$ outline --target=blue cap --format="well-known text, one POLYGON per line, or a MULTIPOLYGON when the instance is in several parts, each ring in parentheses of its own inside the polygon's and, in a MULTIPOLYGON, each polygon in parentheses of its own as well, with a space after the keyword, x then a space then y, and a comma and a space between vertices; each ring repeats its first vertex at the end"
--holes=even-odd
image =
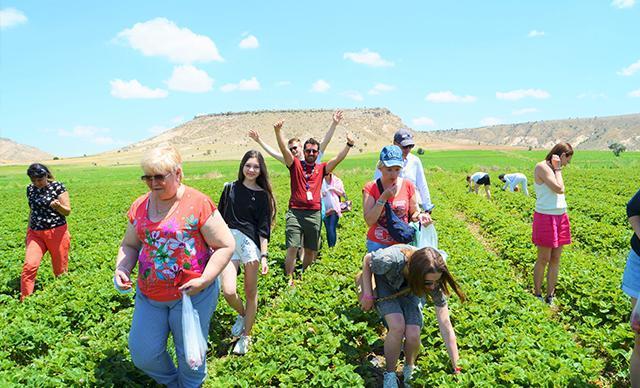
POLYGON ((390 167, 395 166, 403 167, 404 164, 403 159, 402 152, 401 148, 395 145, 388 145, 383 148, 380 153, 380 160, 386 167, 390 167))

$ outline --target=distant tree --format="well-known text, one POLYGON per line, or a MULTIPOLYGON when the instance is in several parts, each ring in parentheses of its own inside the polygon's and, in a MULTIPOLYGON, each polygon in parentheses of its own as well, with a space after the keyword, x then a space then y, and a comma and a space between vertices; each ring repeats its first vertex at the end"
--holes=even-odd
POLYGON ((617 142, 610 144, 608 148, 612 150, 612 151, 616 157, 619 157, 622 152, 626 151, 626 146, 617 142))
POLYGON ((53 160, 59 160, 60 158, 56 156, 55 157, 54 155, 53 160))
POLYGON ((419 147, 417 150, 417 154, 419 155, 423 155, 425 152, 423 148, 419 147))
POLYGON ((532 151, 532 146, 529 146, 528 149, 528 151, 532 151))

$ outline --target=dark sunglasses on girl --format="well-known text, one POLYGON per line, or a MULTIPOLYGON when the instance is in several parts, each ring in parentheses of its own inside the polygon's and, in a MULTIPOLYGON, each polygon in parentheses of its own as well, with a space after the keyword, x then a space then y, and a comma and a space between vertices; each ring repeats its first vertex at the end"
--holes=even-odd
POLYGON ((166 173, 168 174, 144 175, 143 175, 139 178, 142 180, 147 182, 151 182, 153 180, 159 181, 161 182, 165 180, 171 173, 166 173))
POLYGON ((298 148, 297 146, 293 146, 288 149, 292 152, 293 152, 297 150, 298 148))

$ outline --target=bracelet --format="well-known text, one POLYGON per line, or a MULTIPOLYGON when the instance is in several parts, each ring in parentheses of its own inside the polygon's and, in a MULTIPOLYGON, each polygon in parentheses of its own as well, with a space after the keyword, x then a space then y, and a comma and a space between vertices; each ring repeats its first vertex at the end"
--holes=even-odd
POLYGON ((386 202, 387 201, 380 199, 382 198, 380 198, 376 200, 376 204, 382 206, 384 206, 386 202))
POLYGON ((347 142, 346 145, 349 147, 354 147, 354 145, 356 144, 352 143, 347 142))
POLYGON ((367 300, 372 300, 372 301, 376 299, 376 298, 371 295, 366 294, 362 294, 362 299, 367 300))

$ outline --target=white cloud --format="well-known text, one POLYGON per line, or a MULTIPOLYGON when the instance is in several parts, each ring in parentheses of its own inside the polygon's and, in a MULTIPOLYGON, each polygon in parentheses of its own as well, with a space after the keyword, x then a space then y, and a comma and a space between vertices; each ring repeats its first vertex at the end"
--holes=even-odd
POLYGON ((346 97, 355 101, 363 101, 364 99, 361 93, 360 93, 356 91, 349 90, 342 93, 342 95, 346 97))
POLYGON ((125 81, 118 79, 110 81, 111 89, 111 95, 117 98, 124 99, 151 99, 164 98, 168 96, 168 91, 161 89, 151 89, 140 84, 137 80, 125 81))
POLYGON ((126 40, 131 47, 141 52, 146 56, 158 56, 167 57, 171 62, 185 64, 200 62, 223 61, 214 42, 209 37, 196 34, 187 28, 180 28, 173 22, 164 18, 157 18, 146 22, 136 23, 131 29, 126 29, 118 33, 117 37, 126 40))
POLYGON ((276 86, 279 87, 290 86, 292 83, 289 81, 278 81, 277 83, 276 81, 276 86))
POLYGON ((603 93, 586 92, 578 95, 577 96, 578 99, 590 99, 594 100, 599 99, 606 99, 607 95, 603 93))
POLYGON ((374 86, 368 93, 371 95, 379 95, 385 92, 387 92, 395 90, 395 86, 381 83, 378 83, 374 85, 374 86))
POLYGON ((5 8, 0 11, 0 29, 4 29, 12 27, 21 24, 26 23, 28 19, 24 14, 24 13, 14 8, 5 8))
POLYGON ((637 72, 640 68, 640 60, 639 60, 634 63, 618 72, 617 74, 619 75, 626 76, 630 76, 637 72))
POLYGON ((540 37, 545 35, 545 32, 543 31, 539 31, 534 29, 529 32, 527 36, 530 38, 540 37))
POLYGON ((550 94, 546 91, 539 89, 520 89, 507 92, 496 92, 496 98, 502 100, 508 100, 512 101, 519 100, 526 97, 531 97, 537 99, 545 99, 550 97, 550 94))
POLYGON ((519 109, 512 111, 513 116, 514 115, 523 115, 525 114, 538 112, 538 109, 536 108, 521 108, 523 109, 519 109))
POLYGON ((58 136, 77 139, 84 141, 88 141, 94 144, 105 145, 115 144, 116 142, 113 138, 107 135, 111 130, 107 128, 101 128, 92 126, 78 125, 71 130, 59 129, 57 132, 58 136))
POLYGON ((393 62, 382 59, 379 53, 370 51, 366 48, 358 53, 354 52, 350 52, 344 53, 343 58, 348 59, 356 63, 363 64, 374 67, 387 67, 394 66, 393 62))
POLYGON ((629 98, 630 97, 633 97, 640 98, 640 89, 639 89, 632 91, 628 93, 629 98))
POLYGON ((257 91, 261 89, 260 83, 255 76, 250 79, 246 80, 240 80, 238 84, 229 83, 224 85, 219 89, 223 92, 229 92, 238 90, 239 91, 257 91))
POLYGON ((460 96, 456 95, 450 91, 445 91, 443 92, 436 92, 428 94, 425 99, 430 102, 439 103, 470 103, 474 102, 478 99, 474 96, 466 95, 468 96, 460 96))
POLYGON ((486 126, 491 126, 498 125, 503 123, 503 120, 499 118, 493 117, 484 117, 480 122, 481 125, 486 126))
POLYGON ((635 1, 636 0, 614 0, 611 2, 611 6, 621 9, 634 7, 635 1))
POLYGON ((252 35, 250 35, 240 41, 239 46, 240 48, 245 49, 254 49, 259 47, 259 43, 256 37, 252 35))
POLYGON ((167 87, 171 90, 193 93, 203 93, 212 90, 212 88, 214 81, 206 72, 191 65, 183 65, 174 67, 172 75, 170 79, 166 81, 167 87))
POLYGON ((431 127, 435 125, 435 121, 432 119, 428 117, 417 117, 412 120, 412 123, 416 126, 420 126, 425 127, 423 126, 431 127))
POLYGON ((318 80, 312 84, 311 91, 314 92, 322 93, 328 91, 330 88, 330 84, 327 82, 321 79, 318 80))

